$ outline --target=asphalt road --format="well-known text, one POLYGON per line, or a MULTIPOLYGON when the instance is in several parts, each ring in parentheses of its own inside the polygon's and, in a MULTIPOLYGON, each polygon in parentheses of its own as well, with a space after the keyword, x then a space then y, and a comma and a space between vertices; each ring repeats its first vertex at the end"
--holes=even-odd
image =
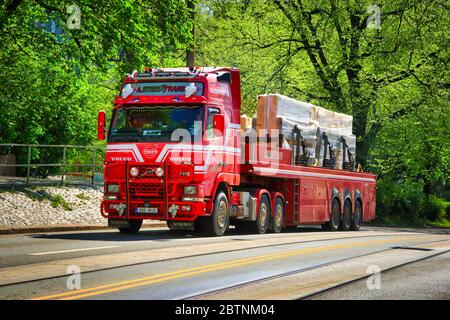
POLYGON ((135 235, 123 235, 111 230, 13 235, 0 235, 0 299, 244 299, 293 299, 306 298, 317 299, 354 298, 370 299, 391 298, 424 299, 429 298, 450 299, 450 279, 448 275, 449 265, 450 230, 400 229, 366 227, 358 232, 324 232, 316 228, 303 228, 279 234, 253 235, 236 234, 232 229, 226 236, 218 238, 201 237, 186 233, 175 234, 167 229, 146 229, 135 235), (381 289, 369 287, 368 281, 375 283, 380 278, 381 289), (407 288, 409 295, 399 294, 407 288))

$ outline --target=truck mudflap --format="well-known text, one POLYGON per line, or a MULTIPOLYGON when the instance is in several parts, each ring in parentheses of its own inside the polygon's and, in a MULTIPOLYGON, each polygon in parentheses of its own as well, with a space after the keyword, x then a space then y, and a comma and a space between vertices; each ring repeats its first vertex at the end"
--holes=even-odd
POLYGON ((194 231, 195 229, 195 222, 193 221, 179 221, 169 220, 168 223, 169 228, 172 230, 183 230, 194 231))
POLYGON ((126 219, 119 219, 109 218, 108 221, 108 227, 109 227, 118 228, 116 227, 130 228, 131 226, 130 220, 126 219))

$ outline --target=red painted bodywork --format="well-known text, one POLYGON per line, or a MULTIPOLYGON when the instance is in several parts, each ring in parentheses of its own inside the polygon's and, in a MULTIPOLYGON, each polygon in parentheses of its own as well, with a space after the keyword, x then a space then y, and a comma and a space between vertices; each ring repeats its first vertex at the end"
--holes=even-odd
MULTIPOLYGON (((193 78, 176 77, 166 81, 175 82, 202 82, 205 90, 202 96, 185 97, 184 92, 161 96, 136 96, 132 94, 124 99, 120 96, 114 100, 114 109, 136 106, 167 105, 194 106, 212 106, 219 109, 224 118, 225 133, 221 136, 208 139, 204 138, 199 143, 181 145, 175 142, 153 143, 114 143, 108 142, 104 169, 105 195, 102 205, 102 215, 109 218, 193 221, 199 216, 210 215, 213 209, 213 200, 218 187, 226 189, 230 205, 238 205, 239 197, 236 190, 244 187, 256 190, 254 194, 259 199, 259 194, 268 194, 273 206, 276 195, 282 197, 286 202, 285 225, 308 224, 328 222, 333 198, 338 198, 342 207, 346 197, 350 197, 353 206, 358 199, 363 204, 363 221, 372 220, 375 216, 375 176, 371 174, 313 167, 307 167, 291 165, 291 150, 280 149, 281 162, 275 166, 265 159, 259 158, 251 164, 241 164, 241 154, 246 163, 249 146, 243 144, 241 153, 240 110, 241 101, 240 92, 240 74, 237 68, 204 68, 193 78), (108 200, 107 184, 119 184, 120 191, 115 200, 108 200), (157 208, 157 214, 134 214, 135 207, 148 207, 157 208), (184 195, 183 187, 188 185, 197 186, 197 194, 192 196, 184 195), (217 81, 217 77, 225 73, 231 73, 231 83, 217 81), (121 203, 128 205, 122 214, 111 207, 121 203), (151 172, 157 168, 163 168, 165 173, 161 179, 151 172), (167 210, 173 205, 178 205, 179 209, 174 218, 167 210), (138 168, 141 174, 137 177, 130 177, 130 169, 134 167, 138 168), (298 199, 294 198, 295 180, 299 186, 298 199), (294 202, 299 204, 299 214, 294 215, 294 202), (187 205, 191 206, 191 211, 180 210, 187 205), (196 198, 194 202, 186 198, 196 198)), ((130 76, 124 79, 124 84, 142 81, 149 82, 154 81, 159 82, 164 81, 154 76, 142 79, 130 76)), ((165 70, 188 71, 185 68, 165 70)))

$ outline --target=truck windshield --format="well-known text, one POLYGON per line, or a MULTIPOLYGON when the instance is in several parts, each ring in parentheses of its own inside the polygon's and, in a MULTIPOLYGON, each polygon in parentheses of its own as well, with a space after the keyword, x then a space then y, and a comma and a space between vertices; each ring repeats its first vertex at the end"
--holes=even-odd
POLYGON ((132 107, 117 109, 114 113, 108 137, 108 142, 148 142, 153 141, 167 142, 171 141, 172 132, 177 129, 185 129, 193 137, 197 132, 203 128, 203 108, 199 106, 195 107, 165 106, 153 106, 149 107, 132 107))

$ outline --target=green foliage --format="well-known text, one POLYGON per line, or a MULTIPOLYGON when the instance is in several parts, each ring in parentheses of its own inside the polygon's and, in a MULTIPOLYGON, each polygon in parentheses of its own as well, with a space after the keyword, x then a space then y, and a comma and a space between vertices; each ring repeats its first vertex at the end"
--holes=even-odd
POLYGON ((443 199, 433 195, 429 197, 428 202, 428 217, 427 215, 428 220, 433 221, 440 223, 447 223, 447 225, 450 218, 450 202, 446 201, 443 199))
POLYGON ((149 1, 144 4, 136 0, 121 1, 76 1, 81 11, 80 29, 69 29, 66 21, 70 15, 65 6, 72 5, 74 1, 7 1, 0 12, 0 67, 0 78, 2 85, 0 89, 0 142, 55 144, 88 144, 95 141, 96 118, 98 110, 110 110, 112 101, 117 93, 124 73, 150 65, 163 63, 176 64, 175 54, 190 38, 189 30, 191 25, 186 10, 178 10, 185 5, 183 0, 149 1), (19 3, 14 9, 13 3, 19 3))
POLYGON ((51 200, 51 205, 54 209, 55 208, 61 207, 68 211, 73 211, 73 208, 71 204, 64 199, 62 195, 58 194, 54 196, 53 196, 51 200))
POLYGON ((450 114, 449 37, 450 19, 447 6, 437 1, 407 2, 399 0, 379 1, 292 0, 288 1, 243 0, 239 1, 205 0, 201 9, 202 14, 198 20, 196 43, 200 64, 238 66, 242 72, 243 111, 250 115, 255 112, 257 95, 276 92, 331 109, 353 115, 353 132, 357 137, 357 160, 364 168, 377 174, 379 178, 378 215, 392 221, 408 220, 421 221, 427 217, 427 197, 438 189, 448 189, 450 173, 450 114), (371 13, 369 9, 373 3, 381 8, 381 25, 379 29, 369 29, 366 24, 371 13))
POLYGON ((424 182, 420 181, 402 180, 404 181, 394 181, 390 178, 385 178, 377 180, 377 210, 378 222, 390 225, 422 225, 424 224, 434 226, 450 226, 450 202, 433 195, 426 196, 423 191, 424 182))
MULTIPOLYGON (((175 66, 181 64, 180 55, 190 40, 192 23, 184 0, 154 0, 143 2, 139 0, 104 0, 96 1, 84 0, 72 1, 38 0, 29 1, 7 0, 0 5, 0 83, 0 143, 53 144, 69 144, 80 145, 93 144, 104 145, 96 141, 96 118, 99 110, 111 111, 113 100, 117 93, 124 75, 135 69, 163 64, 175 66), (68 12, 67 7, 75 4, 80 8, 80 28, 72 28, 68 17, 73 17, 73 12, 68 12)), ((33 163, 58 163, 62 157, 61 149, 33 149, 32 158, 33 163)), ((1 148, 0 153, 15 153, 20 164, 26 162, 27 152, 23 149, 11 149, 1 148)))
POLYGON ((76 195, 77 197, 78 198, 82 200, 90 200, 91 198, 87 195, 85 193, 81 193, 76 195))
MULTIPOLYGON (((280 93, 354 116, 354 133, 357 137, 357 161, 379 176, 378 197, 378 215, 392 221, 402 218, 422 221, 429 218, 427 210, 437 202, 426 199, 434 193, 448 194, 450 171, 450 82, 449 69, 450 17, 447 4, 432 0, 419 1, 383 0, 375 2, 381 8, 381 29, 370 29, 366 27, 371 1, 301 0, 234 0, 195 0, 197 10, 195 21, 196 64, 210 66, 229 65, 239 67, 242 75, 243 114, 254 115, 257 94, 280 93)), ((0 138, 0 142, 82 145, 96 143, 96 115, 99 110, 109 110, 125 73, 148 66, 174 67, 183 65, 185 51, 192 40, 191 30, 192 24, 186 0, 102 0, 98 1, 6 0, 0 6, 0 138), (76 3, 81 11, 80 29, 70 29, 66 23, 69 16, 66 6, 76 3)), ((32 152, 32 162, 59 162, 62 150, 37 149, 32 152)), ((91 155, 67 151, 67 163, 90 162, 91 155)), ((14 152, 22 164, 26 158, 26 151, 1 149, 0 153, 14 152)))
POLYGON ((377 180, 377 214, 382 222, 392 221, 396 217, 400 220, 407 221, 412 224, 421 224, 427 213, 427 199, 423 192, 423 182, 411 181, 412 180, 394 181, 389 178, 377 180))

